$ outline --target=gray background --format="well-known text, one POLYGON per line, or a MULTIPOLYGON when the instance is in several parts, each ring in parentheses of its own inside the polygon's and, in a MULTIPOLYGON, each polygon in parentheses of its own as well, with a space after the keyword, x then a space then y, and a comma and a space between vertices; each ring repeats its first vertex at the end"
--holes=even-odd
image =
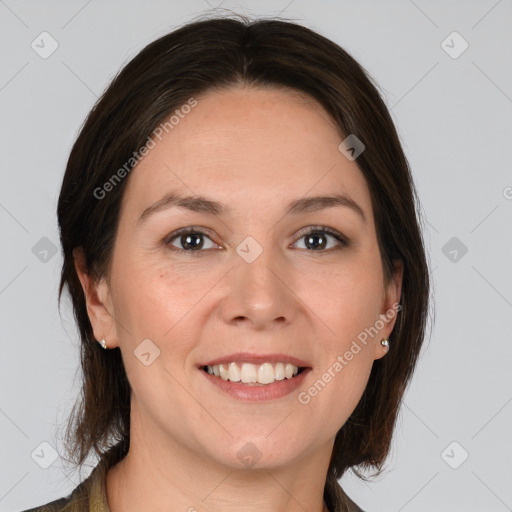
MULTIPOLYGON (((377 80, 395 121, 415 178, 426 218, 425 240, 429 248, 437 316, 400 414, 386 472, 367 485, 348 474, 340 483, 366 512, 477 511, 512 511, 511 437, 512 399, 510 318, 512 311, 512 176, 510 164, 512 97, 512 0, 451 1, 399 0, 385 2, 283 1, 237 2, 226 0, 219 5, 239 13, 291 18, 329 37, 349 51, 377 80)), ((59 188, 69 151, 85 116, 119 68, 149 42, 219 4, 219 0, 124 2, 77 1, 51 2, 0 0, 0 61, 1 157, 0 217, 2 240, 0 256, 1 374, 0 417, 0 511, 18 511, 66 495, 79 483, 79 476, 67 479, 59 456, 61 441, 56 429, 63 424, 79 390, 77 334, 67 298, 59 315, 56 299, 61 260, 55 211, 59 188), (59 43, 57 50, 45 60, 30 46, 33 41, 48 52, 52 45, 43 30, 59 43)))

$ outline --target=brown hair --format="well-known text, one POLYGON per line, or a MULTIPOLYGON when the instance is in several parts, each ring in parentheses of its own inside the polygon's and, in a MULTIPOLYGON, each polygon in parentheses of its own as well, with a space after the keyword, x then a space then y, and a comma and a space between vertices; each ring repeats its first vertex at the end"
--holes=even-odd
POLYGON ((342 134, 354 134, 367 148, 357 159, 357 164, 364 175, 370 191, 381 258, 386 282, 392 278, 394 260, 401 260, 404 265, 400 311, 390 339, 391 350, 386 356, 374 362, 368 384, 356 409, 337 433, 327 478, 340 478, 349 467, 361 478, 367 480, 356 468, 376 468, 379 474, 389 449, 400 403, 417 361, 424 338, 429 306, 430 280, 419 223, 419 204, 407 161, 390 115, 368 73, 340 46, 304 26, 281 20, 249 20, 243 16, 221 17, 191 22, 149 44, 121 70, 90 112, 72 149, 64 176, 58 204, 58 218, 64 258, 59 291, 59 300, 67 284, 81 338, 82 395, 71 412, 65 438, 67 455, 80 467, 92 450, 109 467, 124 457, 129 449, 131 388, 126 375, 119 348, 104 351, 94 337, 86 308, 85 296, 74 266, 73 249, 82 248, 87 271, 95 278, 108 276, 123 192, 128 178, 121 180, 100 200, 95 193, 141 148, 158 125, 172 112, 193 97, 214 89, 244 84, 260 87, 288 88, 305 93, 320 103, 332 117, 342 134))

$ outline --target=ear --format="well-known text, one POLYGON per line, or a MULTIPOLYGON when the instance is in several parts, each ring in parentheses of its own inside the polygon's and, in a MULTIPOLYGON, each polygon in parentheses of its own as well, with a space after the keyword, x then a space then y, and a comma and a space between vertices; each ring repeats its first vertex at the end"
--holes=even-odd
POLYGON ((375 360, 386 355, 386 352, 381 344, 382 339, 389 339, 395 325, 398 313, 401 308, 399 304, 401 296, 404 266, 402 261, 398 260, 394 262, 394 270, 392 278, 386 288, 383 299, 383 303, 379 318, 383 321, 384 325, 379 334, 378 338, 375 342, 374 349, 375 360))
POLYGON ((110 295, 110 291, 106 279, 102 277, 99 282, 92 277, 86 267, 84 254, 81 247, 73 249, 75 268, 83 289, 86 300, 87 311, 96 341, 105 338, 108 348, 118 347, 118 343, 114 317, 111 313, 113 310, 110 295))

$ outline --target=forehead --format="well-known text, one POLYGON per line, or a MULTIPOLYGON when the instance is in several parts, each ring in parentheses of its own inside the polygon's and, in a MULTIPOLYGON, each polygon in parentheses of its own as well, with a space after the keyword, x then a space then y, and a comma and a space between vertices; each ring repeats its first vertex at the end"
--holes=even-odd
POLYGON ((195 98, 197 105, 174 117, 172 127, 163 132, 160 139, 155 139, 156 144, 131 172, 123 200, 123 209, 133 218, 170 191, 190 195, 194 194, 211 197, 230 206, 232 210, 248 208, 251 200, 259 204, 263 201, 269 209, 283 207, 293 199, 310 195, 348 193, 366 212, 371 213, 371 201, 364 176, 355 162, 348 159, 337 149, 344 137, 326 111, 313 98, 291 90, 265 89, 249 87, 235 87, 224 90, 211 91, 195 98))

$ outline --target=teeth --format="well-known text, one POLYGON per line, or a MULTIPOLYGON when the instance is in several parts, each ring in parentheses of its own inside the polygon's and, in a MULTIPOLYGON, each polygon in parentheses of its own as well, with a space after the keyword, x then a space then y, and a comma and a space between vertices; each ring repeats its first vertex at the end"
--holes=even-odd
POLYGON ((284 364, 282 363, 277 363, 275 367, 275 379, 278 380, 283 380, 285 377, 285 373, 284 364))
POLYGON ((237 364, 233 362, 234 363, 230 363, 229 368, 228 375, 228 379, 233 382, 239 382, 241 379, 240 370, 237 364))
POLYGON ((257 368, 255 365, 247 363, 243 363, 245 364, 242 364, 241 373, 240 371, 241 381, 244 383, 252 383, 257 382, 258 375, 257 372, 257 368))
POLYGON ((228 371, 229 370, 225 369, 224 365, 219 365, 219 369, 220 377, 224 380, 228 380, 228 371))
POLYGON ((263 385, 270 384, 274 382, 286 379, 290 379, 298 374, 299 368, 289 363, 284 363, 280 362, 274 365, 268 362, 258 365, 247 363, 242 363, 240 367, 236 362, 232 362, 228 365, 224 364, 219 365, 207 366, 206 371, 210 374, 232 382, 240 382, 248 384, 259 384, 263 385))
POLYGON ((269 363, 264 363, 259 367, 258 372, 257 381, 261 384, 267 384, 271 383, 275 381, 275 372, 273 366, 269 363))

